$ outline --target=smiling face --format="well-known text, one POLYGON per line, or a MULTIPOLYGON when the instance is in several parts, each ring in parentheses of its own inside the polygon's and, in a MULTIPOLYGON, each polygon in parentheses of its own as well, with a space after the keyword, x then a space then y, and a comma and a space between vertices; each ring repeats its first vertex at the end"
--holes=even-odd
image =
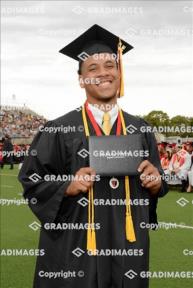
POLYGON ((102 101, 106 102, 112 99, 116 99, 120 83, 120 75, 115 58, 113 54, 105 53, 101 53, 99 54, 95 54, 89 57, 82 63, 81 68, 81 73, 79 77, 80 83, 81 88, 85 88, 87 97, 89 99, 102 101))

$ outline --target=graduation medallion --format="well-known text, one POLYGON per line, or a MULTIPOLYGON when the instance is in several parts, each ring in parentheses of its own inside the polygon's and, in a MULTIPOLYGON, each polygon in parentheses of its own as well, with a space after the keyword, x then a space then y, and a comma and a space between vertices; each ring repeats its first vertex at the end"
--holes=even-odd
POLYGON ((112 189, 117 189, 119 186, 119 180, 116 178, 114 177, 110 179, 109 184, 112 189))

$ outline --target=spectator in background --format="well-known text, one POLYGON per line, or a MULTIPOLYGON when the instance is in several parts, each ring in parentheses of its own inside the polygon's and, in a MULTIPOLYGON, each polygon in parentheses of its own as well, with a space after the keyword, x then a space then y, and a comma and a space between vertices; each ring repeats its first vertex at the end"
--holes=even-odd
POLYGON ((1 125, 2 129, 2 134, 4 135, 9 134, 11 138, 27 138, 34 137, 37 131, 39 126, 43 125, 46 123, 46 119, 40 116, 33 114, 28 113, 30 112, 25 111, 15 110, 11 110, 1 109, 0 112, 0 116, 3 120, 1 125))
POLYGON ((4 140, 3 141, 3 147, 2 151, 3 155, 3 160, 1 166, 2 170, 4 166, 4 164, 8 164, 10 165, 10 169, 13 169, 14 165, 13 167, 13 145, 11 141, 11 139, 9 135, 6 135, 4 140))
POLYGON ((187 180, 188 172, 191 166, 191 157, 189 153, 185 150, 185 146, 183 145, 182 149, 180 150, 172 156, 169 166, 169 174, 176 177, 175 179, 177 180, 176 183, 170 183, 173 184, 182 184, 181 188, 181 192, 186 192, 187 184, 187 180))
POLYGON ((169 168, 169 166, 171 158, 171 152, 168 150, 167 150, 161 159, 161 164, 164 171, 166 170, 166 172, 169 168))
POLYGON ((193 142, 187 142, 186 145, 186 151, 191 155, 189 156, 193 157, 193 142))
POLYGON ((0 144, 0 165, 1 169, 3 165, 3 157, 2 144, 0 144))
POLYGON ((193 142, 187 142, 186 145, 186 149, 189 154, 190 154, 191 158, 191 167, 189 172, 188 173, 188 187, 186 191, 188 192, 192 192, 193 182, 193 142))
POLYGON ((178 144, 174 143, 172 145, 171 152, 172 156, 178 152, 182 149, 182 146, 178 144))
POLYGON ((161 142, 163 143, 158 143, 158 150, 160 157, 160 162, 162 159, 162 157, 163 159, 166 151, 166 148, 165 150, 166 146, 165 142, 161 142))
POLYGON ((191 168, 191 169, 188 173, 188 187, 186 192, 188 192, 188 193, 192 192, 193 184, 193 164, 191 168))

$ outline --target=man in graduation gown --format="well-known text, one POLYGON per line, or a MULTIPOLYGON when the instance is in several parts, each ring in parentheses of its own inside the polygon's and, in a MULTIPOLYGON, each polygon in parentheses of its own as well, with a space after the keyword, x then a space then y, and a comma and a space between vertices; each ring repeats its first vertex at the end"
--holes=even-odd
MULTIPOLYGON (((75 288, 79 287, 90 288, 148 288, 148 279, 139 275, 143 271, 148 271, 149 265, 149 240, 148 229, 146 225, 142 227, 140 223, 157 223, 156 214, 157 199, 167 194, 167 184, 159 177, 162 172, 154 134, 140 132, 140 127, 149 125, 143 120, 123 111, 123 115, 126 127, 133 125, 136 134, 141 133, 144 148, 150 152, 150 156, 139 165, 139 176, 129 176, 131 204, 134 200, 142 201, 144 205, 131 205, 133 232, 132 240, 126 239, 125 224, 125 205, 94 205, 94 221, 96 237, 94 240, 98 253, 88 253, 88 233, 86 224, 88 224, 88 205, 80 205, 80 201, 88 199, 88 190, 93 189, 93 197, 104 201, 125 200, 125 177, 116 177, 117 185, 113 186, 111 177, 100 177, 99 181, 93 181, 94 169, 89 166, 89 156, 80 153, 88 151, 88 138, 85 134, 85 125, 81 108, 80 108, 46 124, 43 130, 36 135, 31 146, 29 155, 26 159, 20 172, 19 178, 24 188, 24 197, 28 199, 30 208, 42 224, 39 245, 39 249, 45 249, 45 255, 38 257, 35 271, 34 288, 75 288), (64 229, 64 224, 82 224, 81 229, 64 229), (58 179, 57 175, 65 175, 84 176, 76 179, 58 179), (76 128, 68 133, 61 132, 57 127, 70 127, 76 128), (49 223, 56 226, 52 229, 47 229, 49 223), (122 253, 118 255, 113 254, 114 249, 122 253), (52 178, 45 179, 45 175, 52 175, 52 178), (32 152, 36 149, 36 157, 32 152), (154 176, 154 178, 145 176, 154 176)), ((85 89, 87 100, 86 119, 90 135, 96 135, 96 130, 93 124, 93 120, 101 135, 116 135, 119 110, 117 103, 117 98, 120 94, 121 67, 112 56, 117 50, 119 38, 97 25, 95 25, 59 52, 63 53, 77 60, 83 51, 87 53, 87 58, 79 61, 79 74, 81 87, 85 89), (100 80, 95 84, 84 80, 93 78, 100 80), (105 124, 104 115, 108 112, 108 125, 105 124), (88 111, 92 114, 93 119, 89 118, 88 111), (113 109, 106 109, 107 105, 113 109)), ((123 54, 133 47, 122 40, 124 46, 123 54)), ((131 226, 127 231, 131 232, 131 226)))

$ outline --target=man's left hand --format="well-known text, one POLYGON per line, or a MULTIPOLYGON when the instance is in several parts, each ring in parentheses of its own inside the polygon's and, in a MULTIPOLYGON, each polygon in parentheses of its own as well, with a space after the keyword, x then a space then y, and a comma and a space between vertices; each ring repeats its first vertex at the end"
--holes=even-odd
POLYGON ((144 160, 139 166, 137 171, 141 173, 140 178, 142 182, 142 186, 149 190, 151 194, 156 194, 159 192, 162 183, 161 176, 157 168, 151 163, 147 160, 144 160))

